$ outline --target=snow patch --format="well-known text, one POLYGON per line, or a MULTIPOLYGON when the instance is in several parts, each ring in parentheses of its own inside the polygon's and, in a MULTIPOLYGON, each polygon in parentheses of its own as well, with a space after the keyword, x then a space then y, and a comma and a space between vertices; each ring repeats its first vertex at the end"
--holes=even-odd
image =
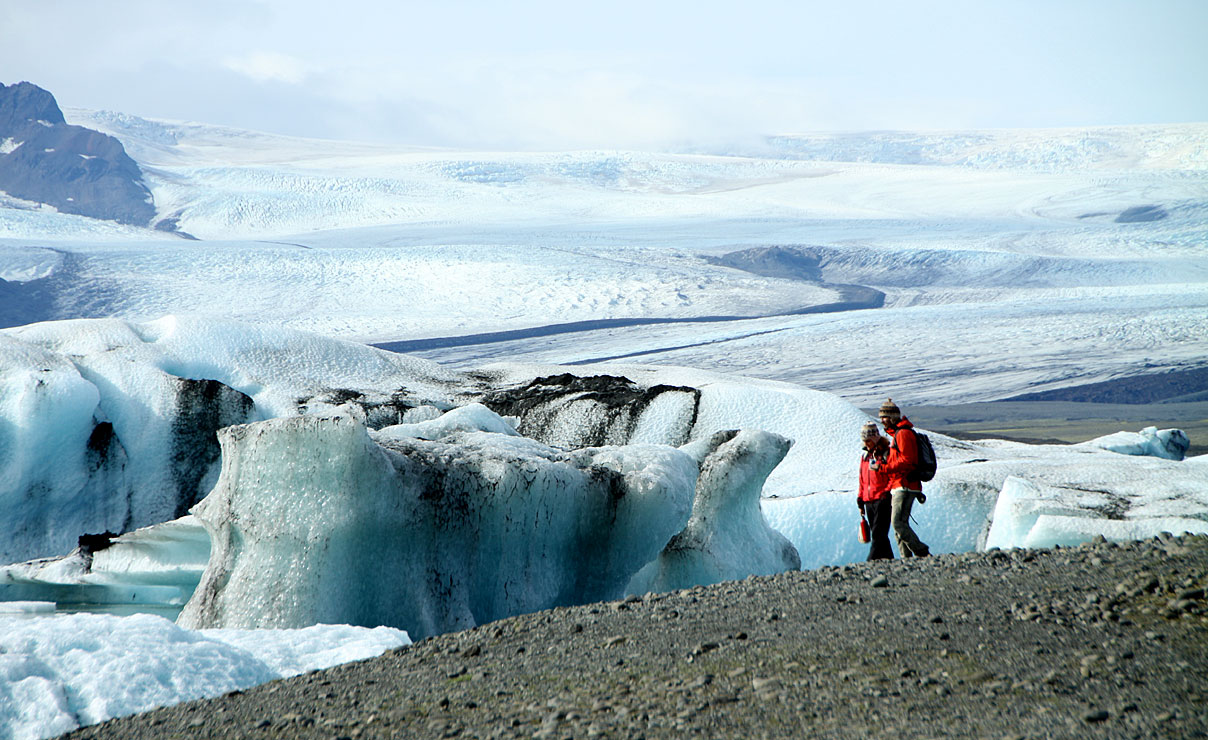
POLYGON ((1146 516, 1142 513, 1129 511, 1133 502, 1115 492, 1104 490, 1072 490, 1051 485, 1045 482, 1012 476, 1006 479, 994 509, 993 522, 986 539, 986 548, 1073 546, 1087 542, 1099 535, 1114 541, 1128 541, 1153 537, 1167 531, 1173 534, 1208 533, 1208 522, 1199 511, 1199 517, 1179 516, 1174 513, 1146 516))
POLYGON ((406 634, 389 628, 368 629, 319 625, 300 630, 242 632, 233 630, 195 631, 183 629, 160 617, 141 615, 119 618, 108 615, 79 614, 27 619, 0 616, 0 724, 8 740, 37 740, 110 719, 185 701, 216 696, 276 679, 376 655, 411 642, 406 634))

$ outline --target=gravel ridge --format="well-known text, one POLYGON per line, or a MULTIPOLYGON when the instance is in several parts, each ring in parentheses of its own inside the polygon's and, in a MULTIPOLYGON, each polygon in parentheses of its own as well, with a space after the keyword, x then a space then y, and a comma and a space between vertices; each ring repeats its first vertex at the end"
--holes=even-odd
POLYGON ((65 737, 116 740, 184 738, 582 738, 743 737, 1175 738, 1208 736, 1208 536, 1165 536, 1121 545, 1101 540, 1074 548, 1018 549, 827 567, 525 615, 427 639, 379 657, 282 680, 209 700, 189 702, 76 730, 65 737))

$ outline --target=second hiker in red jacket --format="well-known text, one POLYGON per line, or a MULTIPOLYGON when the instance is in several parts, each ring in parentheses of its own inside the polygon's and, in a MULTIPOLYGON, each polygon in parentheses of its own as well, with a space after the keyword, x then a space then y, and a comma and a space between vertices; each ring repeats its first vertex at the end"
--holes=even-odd
POLYGON ((900 554, 904 557, 930 555, 929 549, 911 528, 909 521, 913 501, 917 497, 921 504, 924 500, 921 482, 917 476, 918 455, 917 442, 912 423, 901 415, 900 410, 890 398, 880 406, 879 417, 890 438, 888 459, 883 466, 879 466, 887 476, 890 490, 892 511, 891 519, 900 554))
POLYGON ((869 524, 870 534, 870 547, 867 560, 890 559, 894 557, 889 537, 892 511, 888 477, 881 468, 889 456, 889 441, 880 434, 875 422, 868 422, 861 430, 863 452, 861 458, 858 497, 858 503, 869 524))

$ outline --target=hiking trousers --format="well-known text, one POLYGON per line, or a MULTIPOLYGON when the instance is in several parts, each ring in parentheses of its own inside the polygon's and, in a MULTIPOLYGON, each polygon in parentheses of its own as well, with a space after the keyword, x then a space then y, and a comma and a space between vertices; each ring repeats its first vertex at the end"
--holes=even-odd
POLYGON ((863 502, 862 506, 869 524, 870 532, 870 549, 866 560, 893 559, 894 555, 889 537, 889 532, 891 524, 891 497, 886 495, 875 501, 863 502))
POLYGON ((909 522, 910 514, 914 498, 919 492, 901 488, 891 490, 892 504, 892 524, 901 557, 926 556, 930 554, 928 546, 921 541, 911 527, 909 522))

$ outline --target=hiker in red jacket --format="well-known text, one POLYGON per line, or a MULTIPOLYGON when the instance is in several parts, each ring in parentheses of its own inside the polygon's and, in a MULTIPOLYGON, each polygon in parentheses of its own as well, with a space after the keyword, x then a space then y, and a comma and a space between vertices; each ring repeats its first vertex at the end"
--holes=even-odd
POLYGON ((900 554, 904 557, 930 555, 929 547, 921 541, 910 526, 909 519, 913 501, 917 497, 922 504, 925 500, 921 482, 917 476, 918 452, 916 436, 911 421, 901 416, 900 410, 890 398, 880 406, 879 417, 890 438, 888 459, 881 469, 887 475, 891 498, 891 518, 900 554))
POLYGON ((881 468, 887 459, 889 452, 889 441, 880 434, 875 422, 867 422, 861 430, 863 449, 861 458, 858 497, 858 505, 869 524, 871 546, 866 560, 893 559, 894 555, 889 537, 892 512, 888 477, 881 468))

